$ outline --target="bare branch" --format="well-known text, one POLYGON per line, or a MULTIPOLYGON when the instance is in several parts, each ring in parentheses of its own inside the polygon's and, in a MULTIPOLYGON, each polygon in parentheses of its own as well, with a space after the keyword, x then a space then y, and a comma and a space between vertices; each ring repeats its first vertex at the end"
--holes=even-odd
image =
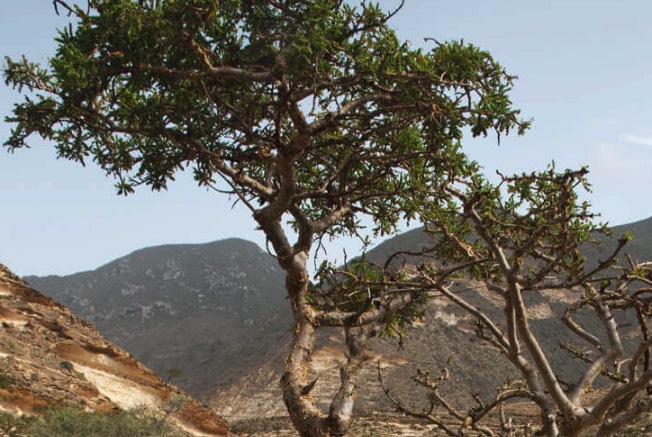
POLYGON ((417 295, 423 293, 421 289, 410 288, 402 290, 394 290, 391 296, 371 302, 373 307, 361 312, 355 311, 348 312, 334 311, 320 311, 314 310, 310 317, 317 326, 329 326, 333 327, 340 326, 358 327, 377 323, 381 321, 391 314, 413 302, 417 295))

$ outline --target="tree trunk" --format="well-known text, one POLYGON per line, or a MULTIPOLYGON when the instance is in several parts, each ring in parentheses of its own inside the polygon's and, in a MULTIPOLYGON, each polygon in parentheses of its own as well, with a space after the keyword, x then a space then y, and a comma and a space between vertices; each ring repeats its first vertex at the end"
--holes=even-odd
POLYGON ((561 435, 558 428, 555 418, 555 414, 544 410, 541 414, 541 418, 543 431, 543 435, 547 437, 560 437, 561 435))
POLYGON ((309 282, 307 268, 308 253, 312 237, 310 228, 301 232, 298 241, 294 246, 290 245, 277 218, 261 213, 256 218, 272 244, 275 250, 279 264, 286 273, 286 289, 291 305, 295 322, 293 340, 280 383, 284 402, 294 427, 302 437, 339 437, 345 435, 351 423, 353 405, 356 395, 355 373, 366 360, 366 346, 368 338, 376 334, 375 329, 368 327, 362 328, 354 334, 347 328, 347 344, 349 351, 349 359, 341 371, 341 387, 331 403, 329 415, 320 410, 311 394, 315 381, 308 381, 309 365, 314 346, 316 326, 311 317, 314 311, 307 299, 309 282))
POLYGON ((281 266, 287 271, 286 286, 294 315, 295 325, 292 348, 286 362, 283 375, 281 379, 281 387, 284 401, 294 426, 302 437, 331 437, 326 417, 317 406, 311 394, 312 387, 308 378, 309 364, 315 341, 315 328, 309 318, 310 307, 306 300, 308 277, 306 266, 307 254, 302 252, 291 255, 291 259, 284 259, 281 266))
POLYGON ((284 401, 293 424, 302 437, 329 437, 325 415, 320 411, 310 393, 310 383, 307 378, 309 367, 310 356, 314 343, 314 333, 315 329, 306 319, 296 322, 292 348, 285 365, 284 373, 281 379, 281 385, 284 401))
POLYGON ((315 381, 308 380, 309 364, 314 346, 316 328, 310 318, 311 308, 306 299, 308 280, 304 256, 294 255, 295 259, 288 264, 286 284, 292 305, 295 318, 295 327, 292 348, 286 362, 281 382, 283 398, 294 427, 302 437, 340 437, 345 435, 349 428, 352 420, 352 412, 357 388, 355 374, 367 358, 366 352, 368 339, 376 334, 376 330, 371 326, 346 330, 347 344, 349 355, 348 361, 341 369, 341 386, 331 403, 329 415, 320 410, 311 394, 315 381))

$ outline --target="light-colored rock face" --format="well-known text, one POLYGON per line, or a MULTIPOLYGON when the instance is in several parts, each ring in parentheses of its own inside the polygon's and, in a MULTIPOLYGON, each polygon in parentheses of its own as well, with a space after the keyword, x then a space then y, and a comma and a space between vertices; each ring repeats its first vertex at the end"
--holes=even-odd
POLYGON ((119 407, 126 410, 133 409, 144 405, 155 409, 162 406, 162 399, 157 395, 156 391, 143 386, 134 384, 131 380, 121 377, 111 373, 91 367, 85 366, 75 362, 71 362, 75 370, 83 374, 85 379, 96 387, 100 394, 108 398, 119 407))
POLYGON ((69 310, 34 290, 5 267, 0 264, 0 374, 5 382, 0 389, 0 409, 18 414, 35 414, 44 406, 60 403, 82 404, 94 410, 105 411, 146 407, 155 413, 162 412, 173 399, 180 400, 180 405, 171 417, 180 427, 196 436, 213 436, 226 435, 228 431, 226 422, 174 387, 166 383, 127 353, 102 338, 95 328, 73 315, 69 310))

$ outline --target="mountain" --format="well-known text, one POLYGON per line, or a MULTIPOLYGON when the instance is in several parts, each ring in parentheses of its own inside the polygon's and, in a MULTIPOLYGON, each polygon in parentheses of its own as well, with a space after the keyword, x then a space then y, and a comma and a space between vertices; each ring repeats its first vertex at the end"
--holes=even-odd
POLYGON ((625 251, 635 257, 640 257, 641 261, 648 259, 652 259, 652 217, 646 219, 628 224, 612 227, 616 237, 625 233, 632 233, 633 239, 626 247, 625 251))
POLYGON ((229 386, 256 367, 266 355, 274 355, 287 337, 291 326, 291 315, 284 291, 284 277, 274 258, 252 243, 237 238, 204 244, 168 245, 139 250, 91 271, 68 276, 26 277, 31 285, 64 305, 95 326, 109 339, 129 351, 164 377, 172 377, 176 383, 195 396, 206 397, 217 389, 229 386))
POLYGON ((228 429, 226 422, 173 386, 166 383, 126 352, 107 341, 88 323, 75 316, 71 311, 34 290, 0 263, 0 410, 20 414, 37 414, 45 408, 60 405, 74 405, 101 412, 130 409, 146 405, 158 414, 166 414, 167 405, 176 400, 181 402, 171 414, 174 422, 186 431, 198 436, 210 436, 227 435, 228 429))
MULTIPOLYGON (((632 256, 635 261, 652 260, 652 217, 635 222, 612 227, 613 237, 596 236, 601 245, 585 245, 582 249, 584 255, 591 266, 615 248, 619 237, 625 234, 630 234, 634 237, 626 246, 623 252, 632 256)), ((411 255, 402 255, 398 260, 411 262, 418 258, 416 254, 433 241, 431 236, 420 227, 386 240, 367 253, 366 258, 370 261, 377 263, 383 263, 393 254, 400 252, 411 252, 411 255)))

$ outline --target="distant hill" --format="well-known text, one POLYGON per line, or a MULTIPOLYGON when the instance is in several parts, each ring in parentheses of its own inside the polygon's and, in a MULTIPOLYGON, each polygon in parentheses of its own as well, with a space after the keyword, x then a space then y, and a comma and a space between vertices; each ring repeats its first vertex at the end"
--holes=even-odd
POLYGON ((641 262, 645 259, 652 259, 652 217, 646 219, 628 224, 612 227, 617 237, 618 236, 627 232, 631 233, 634 238, 627 247, 626 251, 634 256, 641 256, 641 262))
MULTIPOLYGON (((618 238, 627 233, 635 237, 627 245, 623 252, 632 256, 635 261, 652 260, 652 217, 635 222, 612 227, 613 237, 609 238, 599 237, 600 245, 585 245, 582 250, 591 266, 615 249, 618 238)), ((418 228, 388 239, 377 246, 366 254, 366 258, 372 262, 383 263, 393 254, 401 251, 417 253, 433 241, 431 236, 424 232, 423 228, 418 228)), ((417 255, 403 255, 400 259, 414 260, 417 255)))
POLYGON ((169 245, 138 250, 94 270, 67 276, 25 277, 32 286, 70 308, 81 317, 94 324, 109 339, 129 351, 165 378, 171 376, 176 383, 196 396, 206 396, 217 388, 230 385, 249 370, 258 366, 261 358, 278 352, 278 345, 284 342, 291 326, 291 315, 284 291, 284 277, 274 258, 252 243, 237 238, 203 244, 169 245))
MULTIPOLYGON (((633 240, 628 243, 623 251, 623 255, 628 254, 636 261, 652 260, 652 217, 646 219, 628 224, 621 225, 613 227, 614 236, 611 238, 601 238, 602 245, 598 246, 588 246, 584 248, 584 254, 588 259, 590 264, 594 264, 598 261, 604 259, 616 246, 617 239, 627 233, 633 235, 633 240)), ((620 260, 624 260, 623 256, 620 260)))
MULTIPOLYGON (((145 405, 158 414, 164 414, 165 408, 177 399, 182 401, 171 414, 176 424, 195 435, 202 436, 226 435, 228 431, 226 422, 156 375, 126 352, 107 341, 91 325, 77 317, 69 310, 34 290, 0 263, 0 411, 16 414, 38 414, 47 408, 65 405, 79 406, 99 412, 109 412, 122 409, 127 410, 145 405)), ((14 435, 11 429, 0 429, 2 435, 14 435)))

